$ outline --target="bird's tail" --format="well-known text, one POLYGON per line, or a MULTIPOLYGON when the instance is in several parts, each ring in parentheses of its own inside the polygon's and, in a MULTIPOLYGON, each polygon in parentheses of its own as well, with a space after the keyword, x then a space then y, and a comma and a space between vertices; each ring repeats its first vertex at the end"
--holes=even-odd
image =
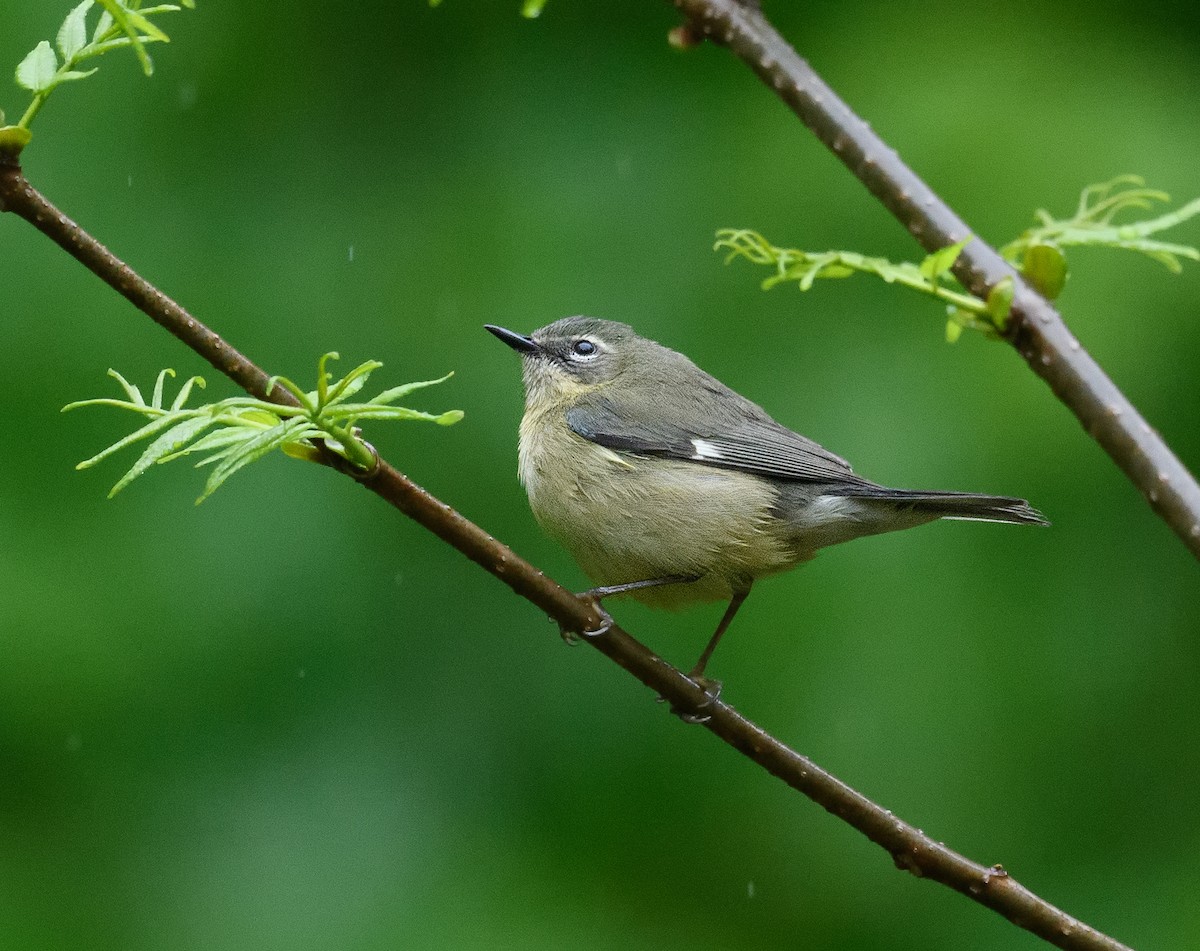
POLYGON ((1039 511, 1030 506, 1028 502, 1017 498, 969 493, 912 491, 871 485, 839 487, 838 494, 851 497, 880 499, 911 507, 916 511, 938 518, 1044 525, 1050 524, 1039 511))

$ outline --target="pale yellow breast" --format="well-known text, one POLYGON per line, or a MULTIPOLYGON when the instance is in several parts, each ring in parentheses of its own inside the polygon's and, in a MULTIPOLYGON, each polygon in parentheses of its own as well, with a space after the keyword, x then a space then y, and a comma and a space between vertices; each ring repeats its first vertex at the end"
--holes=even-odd
POLYGON ((527 411, 520 431, 519 472, 538 523, 573 555, 584 571, 598 584, 615 584, 670 575, 700 575, 699 583, 646 590, 633 595, 648 603, 669 606, 700 600, 725 599, 752 579, 788 568, 799 559, 774 529, 771 509, 777 494, 768 482, 748 474, 681 461, 639 457, 610 450, 583 439, 568 428, 562 410, 527 411))

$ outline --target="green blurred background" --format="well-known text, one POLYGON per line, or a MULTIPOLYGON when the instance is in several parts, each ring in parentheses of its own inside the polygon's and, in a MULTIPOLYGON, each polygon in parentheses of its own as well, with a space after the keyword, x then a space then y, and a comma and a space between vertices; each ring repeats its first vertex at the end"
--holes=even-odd
MULTIPOLYGON (((908 236, 740 63, 717 47, 678 53, 664 41, 678 17, 666 3, 552 0, 540 22, 521 20, 517 2, 201 4, 173 18, 149 82, 128 55, 108 56, 98 77, 57 93, 37 123, 25 171, 52 200, 268 370, 310 381, 320 352, 385 360, 380 385, 458 373, 415 405, 467 412, 453 429, 402 424, 368 431, 388 459, 571 588, 586 584, 566 555, 536 530, 514 472, 520 396, 517 360, 480 328, 487 321, 527 331, 571 312, 619 319, 677 349, 883 483, 1027 496, 1055 522, 1049 530, 949 523, 847 545, 757 589, 711 668, 742 711, 890 809, 976 859, 998 863, 1066 909, 1137 947, 1194 948, 1200 928, 1200 632, 1196 562, 1014 352, 971 335, 948 347, 935 304, 866 279, 760 293, 761 273, 710 252, 717 227, 754 227, 782 244, 917 257, 908 236)), ((5 471, 0 526, 0 949, 652 948, 1014 949, 1042 944, 962 897, 898 872, 877 848, 698 729, 672 719, 647 691, 590 649, 568 650, 538 610, 346 479, 278 457, 245 471, 198 509, 201 476, 181 464, 156 470, 110 503, 120 463, 77 474, 71 466, 116 438, 131 421, 104 409, 58 415, 66 401, 110 393, 109 365, 146 385, 161 366, 208 376, 213 399, 234 388, 20 220, 0 216, 0 282, 3 286, 5 471)), ((1192 3, 772 3, 768 11, 821 73, 985 238, 1007 240, 1042 206, 1066 213, 1084 184, 1135 171, 1182 202, 1198 194, 1200 31, 1192 3)), ((1200 266, 1174 277, 1148 259, 1101 251, 1077 253, 1062 306, 1075 331, 1193 470, 1200 466, 1200 266)), ((721 606, 671 616, 618 604, 620 622, 676 663, 692 662, 721 606)), ((68 3, 8 0, 0 13, 0 63, 12 64, 60 23, 68 3)), ((14 120, 27 99, 7 85, 0 101, 14 120)), ((1200 244, 1197 221, 1173 235, 1200 244)))

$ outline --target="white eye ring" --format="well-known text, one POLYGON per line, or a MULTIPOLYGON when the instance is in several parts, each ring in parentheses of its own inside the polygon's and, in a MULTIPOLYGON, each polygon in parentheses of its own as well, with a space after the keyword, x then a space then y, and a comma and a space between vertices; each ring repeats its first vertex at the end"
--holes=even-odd
POLYGON ((573 359, 577 359, 588 360, 593 358, 598 354, 599 349, 594 342, 586 338, 581 338, 573 343, 571 347, 571 355, 573 359))

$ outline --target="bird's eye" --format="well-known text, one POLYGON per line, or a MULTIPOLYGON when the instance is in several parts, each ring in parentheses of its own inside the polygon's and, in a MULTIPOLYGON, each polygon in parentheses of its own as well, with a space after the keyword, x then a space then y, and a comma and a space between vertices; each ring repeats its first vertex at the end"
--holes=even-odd
POLYGON ((579 339, 573 343, 572 348, 573 354, 586 357, 594 355, 597 351, 596 345, 591 341, 587 339, 579 339))

